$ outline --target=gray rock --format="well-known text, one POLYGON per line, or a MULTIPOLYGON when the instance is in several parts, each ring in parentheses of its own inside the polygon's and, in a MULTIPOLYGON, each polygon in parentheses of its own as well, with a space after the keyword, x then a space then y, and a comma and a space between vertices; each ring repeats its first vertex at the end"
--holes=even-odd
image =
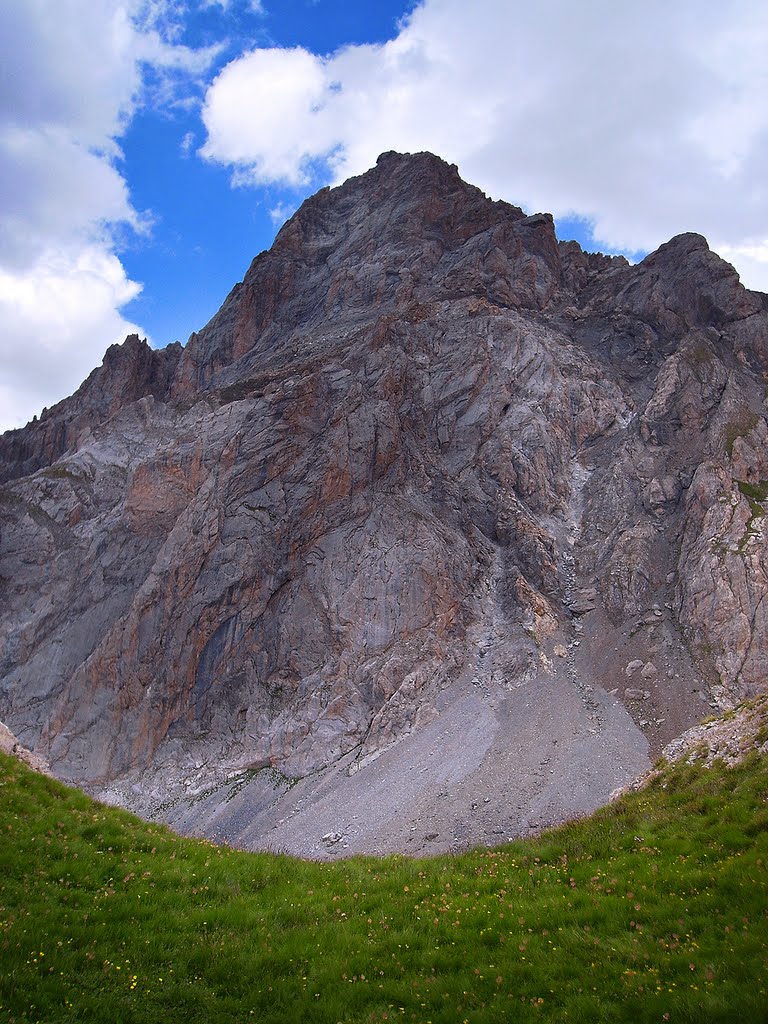
MULTIPOLYGON (((768 544, 755 496, 768 478, 768 440, 761 379, 768 370, 768 317, 764 298, 748 291, 698 234, 679 235, 635 266, 556 241, 552 220, 492 201, 434 156, 385 154, 374 170, 308 199, 230 293, 217 315, 186 344, 157 352, 135 337, 112 349, 80 389, 33 424, 0 439, 0 715, 63 778, 118 797, 144 813, 234 773, 250 771, 263 824, 295 780, 342 765, 349 785, 440 714, 449 698, 473 701, 465 715, 502 714, 509 695, 531 689, 555 702, 554 685, 573 685, 584 709, 593 698, 578 682, 610 689, 638 645, 636 626, 649 609, 660 633, 668 628, 654 602, 670 599, 669 617, 686 638, 665 641, 680 677, 657 679, 651 704, 668 702, 667 730, 692 725, 691 684, 711 680, 721 704, 764 688, 768 673, 768 544), (555 637, 574 648, 555 671, 546 654, 555 637), (490 636, 481 665, 478 673, 478 640, 490 636)), ((563 760, 550 783, 566 794, 578 768, 563 760)), ((204 831, 216 816, 213 796, 189 827, 204 831)), ((511 718, 502 731, 511 749, 525 742, 511 718)), ((652 663, 634 660, 624 670, 650 679, 652 663)), ((414 807, 435 794, 408 789, 414 807)), ((498 785, 521 788, 524 772, 498 785)))
POLYGON ((595 588, 587 588, 576 591, 574 599, 570 601, 568 606, 574 615, 583 615, 592 610, 594 610, 597 604, 597 592, 595 588))

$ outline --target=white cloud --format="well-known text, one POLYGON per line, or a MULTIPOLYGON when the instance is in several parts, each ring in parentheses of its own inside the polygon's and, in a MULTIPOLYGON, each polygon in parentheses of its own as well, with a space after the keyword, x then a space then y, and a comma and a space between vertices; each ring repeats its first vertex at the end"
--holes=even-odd
POLYGON ((13 202, 0 211, 0 260, 3 265, 19 268, 34 265, 41 253, 57 245, 68 246, 76 239, 87 245, 95 235, 104 235, 106 222, 123 222, 139 226, 139 217, 131 206, 125 182, 109 159, 85 147, 62 126, 35 125, 27 127, 6 124, 0 132, 0 175, 10 186, 13 202))
POLYGON ((762 0, 739 0, 731 5, 707 0, 648 0, 643 5, 594 0, 587 4, 550 0, 525 5, 501 0, 423 0, 385 45, 352 46, 324 58, 300 49, 256 49, 227 64, 208 90, 203 115, 208 135, 202 154, 234 168, 234 182, 307 184, 317 163, 325 160, 335 181, 370 167, 382 150, 430 150, 458 163, 464 176, 495 196, 560 216, 580 216, 593 224, 596 242, 612 249, 649 250, 681 230, 698 230, 729 251, 747 284, 754 285, 755 260, 747 257, 744 247, 768 245, 768 192, 764 184, 768 155, 768 11, 762 0))
POLYGON ((183 137, 180 144, 180 149, 181 155, 185 158, 189 157, 195 142, 195 137, 193 132, 186 132, 183 137))
POLYGON ((209 134, 201 155, 236 165, 239 182, 251 181, 255 183, 284 180, 292 184, 304 184, 308 180, 305 164, 314 155, 327 153, 335 144, 330 126, 324 118, 318 116, 319 107, 329 94, 329 83, 323 61, 301 48, 257 50, 229 64, 208 91, 203 116, 209 134), (244 99, 249 113, 244 117, 238 103, 244 99))
POLYGON ((138 293, 140 286, 129 280, 115 253, 113 230, 125 225, 141 231, 149 220, 132 208, 127 184, 118 168, 119 139, 145 93, 145 71, 150 71, 154 93, 167 99, 180 83, 202 75, 218 48, 196 50, 174 43, 178 5, 159 0, 25 0, 0 6, 0 33, 4 50, 0 73, 0 360, 0 430, 16 424, 68 394, 100 362, 105 348, 135 328, 120 316, 119 307, 138 293))
POLYGON ((275 207, 269 209, 269 215, 272 223, 279 227, 295 212, 296 208, 295 204, 291 204, 284 202, 278 202, 275 207))
MULTIPOLYGON (((232 6, 234 0, 199 0, 201 8, 212 8, 219 7, 224 11, 228 11, 232 6)), ((246 0, 245 7, 252 14, 260 16, 264 16, 267 12, 262 1, 263 0, 246 0)))
POLYGON ((768 240, 762 243, 734 247, 714 240, 713 248, 726 260, 734 265, 739 272, 743 284, 751 289, 768 293, 768 240))
POLYGON ((0 332, 0 411, 3 429, 22 426, 35 411, 74 391, 92 368, 100 363, 106 347, 139 329, 119 315, 119 307, 138 294, 140 286, 128 279, 119 260, 99 245, 76 245, 69 249, 61 247, 39 254, 33 264, 19 271, 0 267, 0 323, 12 326, 0 332))

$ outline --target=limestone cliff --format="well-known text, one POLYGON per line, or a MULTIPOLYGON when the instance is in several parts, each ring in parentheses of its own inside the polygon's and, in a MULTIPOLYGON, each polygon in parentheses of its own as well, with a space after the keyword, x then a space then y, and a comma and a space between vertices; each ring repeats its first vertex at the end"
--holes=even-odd
MULTIPOLYGON (((214 318, 186 344, 155 353, 135 337, 110 352, 76 394, 0 444, 0 716, 61 775, 148 812, 176 801, 180 824, 290 849, 305 811, 287 809, 289 778, 305 778, 306 806, 320 806, 306 779, 334 777, 334 792, 350 794, 362 776, 390 780, 404 823, 435 813, 444 845, 497 836, 593 807, 713 705, 725 707, 765 686, 768 643, 766 550, 768 299, 746 289, 700 235, 680 235, 636 266, 556 240, 552 219, 488 199, 435 156, 387 154, 368 173, 308 199, 249 269, 214 318), (220 800, 191 818, 182 797, 239 779, 232 802, 250 822, 222 824, 220 800), (459 790, 478 809, 462 832, 459 790), (420 786, 395 782, 410 757, 420 786), (422 753, 446 769, 421 772, 422 753), (492 807, 478 805, 481 779, 492 807)), ((407 848, 391 827, 386 843, 361 830, 359 848, 407 848)))

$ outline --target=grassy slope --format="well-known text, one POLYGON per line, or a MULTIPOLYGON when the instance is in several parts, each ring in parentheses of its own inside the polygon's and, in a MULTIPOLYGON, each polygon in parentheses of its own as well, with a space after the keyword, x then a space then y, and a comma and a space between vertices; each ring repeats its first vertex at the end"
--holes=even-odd
POLYGON ((522 1021, 760 1021, 768 1019, 768 767, 754 759, 738 769, 680 768, 590 818, 500 850, 418 861, 358 859, 332 865, 240 852, 180 838, 33 773, 14 760, 0 758, 0 1021, 217 1022, 522 1021))

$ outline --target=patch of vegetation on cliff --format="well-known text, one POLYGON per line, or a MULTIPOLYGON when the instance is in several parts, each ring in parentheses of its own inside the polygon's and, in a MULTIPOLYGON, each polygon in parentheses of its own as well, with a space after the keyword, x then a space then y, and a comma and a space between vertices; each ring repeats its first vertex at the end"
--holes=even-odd
POLYGON ((75 471, 67 465, 55 464, 52 466, 44 467, 40 472, 41 475, 50 479, 59 480, 67 480, 73 482, 81 482, 83 478, 82 474, 75 471))
POLYGON ((695 375, 699 381, 703 381, 707 380, 715 361, 714 352, 706 345, 702 344, 688 350, 687 354, 689 363, 693 370, 695 375))
POLYGON ((760 416, 750 411, 746 410, 725 423, 723 439, 726 451, 730 458, 733 453, 733 447, 736 440, 741 437, 746 437, 756 427, 760 420, 760 416))
POLYGON ((749 538, 753 531, 753 525, 756 520, 765 516, 766 512, 762 504, 768 500, 768 481, 761 481, 757 484, 752 484, 738 479, 736 482, 741 493, 747 500, 750 510, 750 517, 746 524, 744 534, 739 543, 739 552, 743 551, 749 538))
POLYGON ((743 481, 737 481, 739 489, 744 496, 747 497, 751 507, 755 506, 757 510, 756 514, 761 515, 765 514, 765 510, 761 508, 759 504, 768 500, 768 481, 760 481, 757 485, 743 481))
POLYGON ((239 1022, 439 1022, 574 1021, 735 1022, 763 1020, 768 999, 768 768, 754 755, 737 768, 678 765, 596 815, 502 849, 425 860, 357 858, 334 864, 309 863, 282 856, 244 853, 185 838, 93 801, 4 757, 0 759, 0 1017, 7 1022, 239 1022))

